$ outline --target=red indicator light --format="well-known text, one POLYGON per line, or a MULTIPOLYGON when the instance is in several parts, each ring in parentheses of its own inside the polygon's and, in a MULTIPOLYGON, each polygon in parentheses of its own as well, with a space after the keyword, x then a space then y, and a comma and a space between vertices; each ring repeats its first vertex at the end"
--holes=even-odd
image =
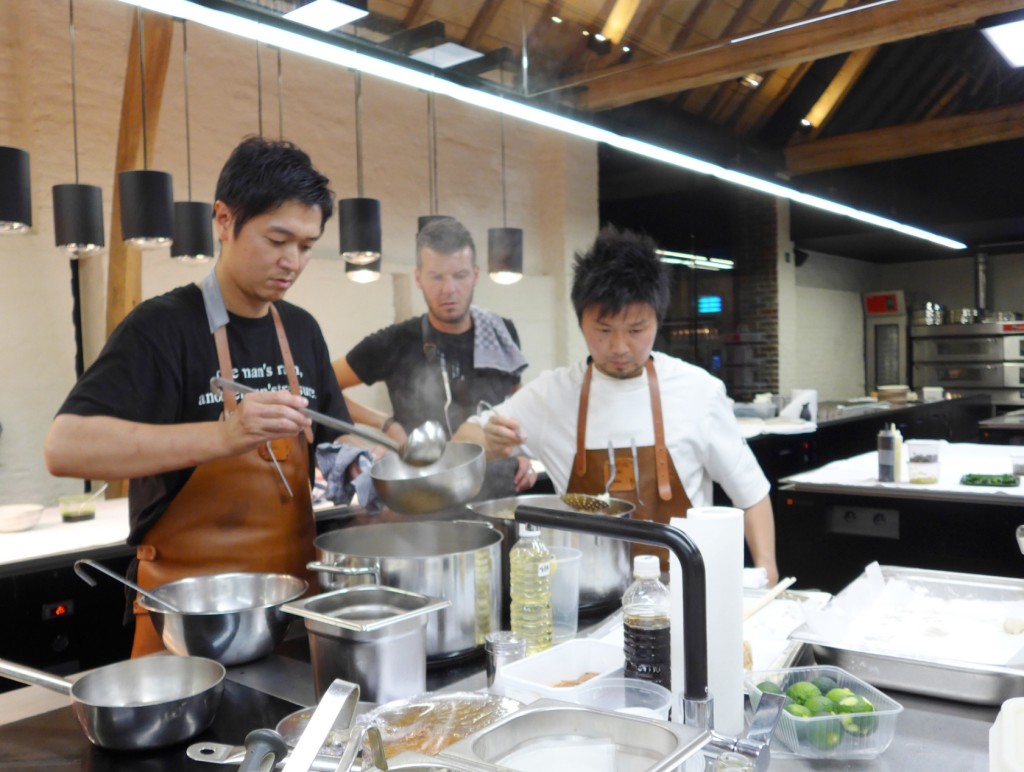
POLYGON ((53 608, 52 612, 53 616, 57 617, 65 615, 68 613, 68 607, 62 604, 59 604, 53 608))

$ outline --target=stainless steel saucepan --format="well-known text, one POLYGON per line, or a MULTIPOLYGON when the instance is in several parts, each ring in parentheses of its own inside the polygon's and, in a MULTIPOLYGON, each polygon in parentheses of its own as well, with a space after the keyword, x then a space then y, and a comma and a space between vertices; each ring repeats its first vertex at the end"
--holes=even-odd
POLYGON ((209 727, 213 721, 221 698, 226 670, 221 664, 205 658, 158 655, 115 663, 92 671, 73 683, 42 671, 0 659, 0 675, 25 684, 39 686, 69 695, 75 715, 90 742, 105 749, 129 751, 167 747, 191 738, 209 727))

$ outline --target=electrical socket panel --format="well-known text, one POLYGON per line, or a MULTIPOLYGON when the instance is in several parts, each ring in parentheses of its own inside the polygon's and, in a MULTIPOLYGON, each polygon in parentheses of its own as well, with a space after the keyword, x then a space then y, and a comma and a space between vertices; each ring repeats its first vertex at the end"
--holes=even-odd
POLYGON ((899 539, 899 510, 871 507, 840 505, 829 506, 825 531, 829 533, 892 539, 899 539))

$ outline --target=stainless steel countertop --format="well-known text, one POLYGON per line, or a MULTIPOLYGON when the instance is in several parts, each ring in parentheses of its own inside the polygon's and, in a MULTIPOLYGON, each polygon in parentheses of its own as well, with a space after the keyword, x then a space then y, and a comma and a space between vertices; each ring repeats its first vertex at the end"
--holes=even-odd
MULTIPOLYGON (((886 692, 905 708, 896 723, 896 735, 890 748, 879 758, 868 761, 833 761, 784 758, 781 747, 771 763, 771 770, 875 770, 895 772, 905 770, 948 770, 985 772, 988 766, 988 732, 998 713, 998 708, 972 705, 895 692, 886 692)), ((230 679, 300 705, 311 705, 314 701, 310 664, 273 654, 261 660, 227 669, 230 679)), ((0 725, 68 705, 68 698, 34 685, 0 695, 0 725)), ((478 690, 486 685, 483 671, 469 668, 469 673, 445 686, 444 690, 478 690)))

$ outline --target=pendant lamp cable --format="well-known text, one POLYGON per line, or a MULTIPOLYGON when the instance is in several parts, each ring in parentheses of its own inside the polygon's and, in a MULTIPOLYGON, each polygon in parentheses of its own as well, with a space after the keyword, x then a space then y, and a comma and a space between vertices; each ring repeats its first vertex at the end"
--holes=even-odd
POLYGON ((435 216, 438 212, 437 157, 437 140, 435 95, 431 91, 428 95, 428 173, 430 184, 430 214, 435 216))
POLYGON ((355 134, 356 154, 357 196, 363 198, 363 171, 362 148, 362 132, 361 109, 362 102, 361 73, 356 71, 354 84, 355 90, 355 134))
POLYGON ((79 184, 79 159, 77 123, 77 93, 76 70, 74 14, 74 0, 69 0, 69 25, 71 90, 72 88, 73 146, 74 152, 75 184, 79 184))
MULTIPOLYGON (((79 265, 77 260, 71 259, 70 264, 71 272, 72 314, 75 342, 75 368, 76 378, 80 378, 84 371, 84 343, 82 326, 81 297, 79 265)), ((74 0, 69 0, 69 31, 71 66, 72 107, 73 125, 73 139, 75 174, 75 185, 79 184, 79 157, 77 127, 77 96, 74 13, 74 0)), ((88 481, 86 487, 87 492, 89 488, 88 481)))
POLYGON ((281 49, 277 48, 276 58, 277 70, 277 93, 278 107, 279 129, 279 139, 284 139, 283 106, 283 87, 282 58, 281 49))
POLYGON ((501 153, 501 174, 502 196, 502 221, 503 227, 507 227, 506 181, 506 153, 505 130, 505 121, 504 114, 500 114, 500 121, 501 153))
POLYGON ((257 82, 258 92, 258 136, 263 137, 263 106, 262 83, 261 43, 257 39, 256 45, 257 82))
POLYGON ((187 174, 187 191, 188 201, 192 201, 192 174, 190 128, 189 74, 188 59, 187 20, 182 20, 183 51, 183 77, 186 152, 187 174))
POLYGON ((137 6, 138 48, 139 51, 141 104, 142 134, 143 156, 143 169, 148 170, 147 106, 146 101, 145 70, 144 57, 145 53, 144 40, 143 10, 141 6, 137 6))

